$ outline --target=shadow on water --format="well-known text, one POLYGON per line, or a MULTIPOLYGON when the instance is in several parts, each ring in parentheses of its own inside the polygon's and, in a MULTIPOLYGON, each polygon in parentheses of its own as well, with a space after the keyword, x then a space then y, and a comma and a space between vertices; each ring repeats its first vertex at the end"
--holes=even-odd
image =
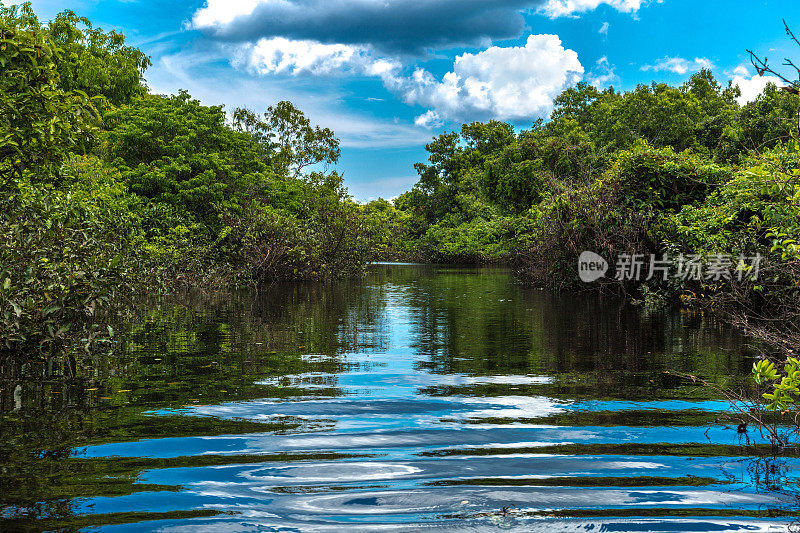
POLYGON ((523 528, 530 531, 766 531, 784 526, 796 505, 797 459, 748 458, 753 451, 769 453, 765 443, 752 434, 753 449, 746 447, 735 430, 716 423, 727 405, 704 389, 663 373, 668 370, 692 373, 720 383, 736 384, 749 374, 751 352, 741 336, 701 313, 644 311, 593 295, 557 294, 523 288, 504 270, 377 264, 365 280, 332 284, 278 284, 261 294, 192 295, 141 304, 132 318, 120 324, 115 353, 84 362, 80 379, 64 380, 57 366, 3 362, 0 377, 0 530, 45 530, 99 527, 110 530, 347 531, 357 527, 394 530, 523 528))

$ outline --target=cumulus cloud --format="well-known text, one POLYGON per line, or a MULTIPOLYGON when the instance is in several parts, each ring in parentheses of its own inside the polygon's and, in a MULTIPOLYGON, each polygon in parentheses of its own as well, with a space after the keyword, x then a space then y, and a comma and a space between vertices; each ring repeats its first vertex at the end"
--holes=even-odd
POLYGON ((670 57, 668 56, 651 65, 646 65, 641 68, 642 71, 648 71, 663 72, 667 71, 682 75, 692 72, 696 72, 702 69, 712 69, 715 67, 712 61, 706 58, 696 58, 693 60, 689 60, 679 57, 670 57))
POLYGON ((740 105, 744 105, 749 102, 754 101, 764 90, 770 82, 778 86, 782 86, 782 81, 778 78, 774 76, 764 76, 752 75, 746 66, 740 65, 734 70, 732 80, 733 85, 739 86, 742 94, 737 100, 740 105))
POLYGON ((444 125, 444 122, 437 112, 432 110, 429 110, 423 114, 416 117, 414 123, 418 126, 430 129, 433 128, 438 128, 444 125))
MULTIPOLYGON (((552 101, 561 91, 583 79, 584 70, 575 51, 564 48, 557 35, 530 35, 523 46, 502 48, 494 46, 478 53, 465 53, 455 58, 453 69, 439 79, 424 68, 416 68, 409 74, 398 60, 374 55, 368 48, 340 44, 328 45, 310 41, 291 40, 283 38, 261 39, 254 45, 241 45, 234 64, 259 75, 327 75, 352 74, 379 78, 388 89, 401 97, 406 103, 425 107, 429 110, 416 118, 415 125, 428 128, 439 127, 446 121, 463 121, 496 118, 506 120, 522 120, 547 116, 552 109, 552 101)), ((616 78, 606 58, 601 58, 593 72, 592 81, 602 85, 616 78)))
POLYGON ((574 14, 590 11, 596 9, 601 5, 607 5, 619 11, 629 13, 638 11, 645 2, 645 0, 546 0, 543 5, 539 8, 539 12, 553 18, 568 16, 574 16, 574 14))
POLYGON ((417 125, 433 127, 444 120, 463 121, 492 118, 515 121, 547 116, 551 112, 553 99, 566 88, 582 79, 584 70, 575 51, 564 48, 558 35, 530 35, 524 46, 503 48, 493 47, 476 54, 466 53, 457 57, 452 70, 439 79, 423 69, 418 69, 409 77, 385 76, 384 81, 388 88, 399 93, 406 102, 429 108, 426 113, 417 118, 417 125))

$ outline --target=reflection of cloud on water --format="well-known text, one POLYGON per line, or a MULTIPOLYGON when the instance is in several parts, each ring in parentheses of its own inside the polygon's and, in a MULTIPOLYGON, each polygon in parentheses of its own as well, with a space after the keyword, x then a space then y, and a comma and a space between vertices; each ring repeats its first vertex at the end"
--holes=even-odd
MULTIPOLYGON (((504 385, 541 385, 554 383, 554 378, 547 376, 508 375, 484 376, 476 376, 457 374, 432 374, 420 372, 410 373, 364 372, 349 372, 336 374, 314 373, 297 374, 272 377, 257 382, 257 384, 268 386, 289 384, 300 387, 316 387, 314 380, 320 380, 327 376, 337 379, 340 386, 346 386, 354 392, 364 389, 369 389, 379 386, 395 386, 399 385, 427 387, 436 386, 466 386, 499 384, 504 385)), ((327 360, 328 356, 316 355, 302 356, 316 361, 327 360)))
POLYGON ((366 461, 364 462, 335 462, 294 465, 283 465, 251 470, 243 474, 243 478, 249 481, 270 482, 285 482, 290 479, 292 483, 343 483, 359 481, 387 480, 405 477, 422 472, 422 469, 409 465, 366 461))

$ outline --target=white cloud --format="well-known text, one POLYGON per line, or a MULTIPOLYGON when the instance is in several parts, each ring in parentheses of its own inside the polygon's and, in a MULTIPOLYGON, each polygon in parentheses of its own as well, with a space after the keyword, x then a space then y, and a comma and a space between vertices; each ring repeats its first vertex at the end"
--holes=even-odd
MULTIPOLYGON (((476 54, 466 53, 457 57, 452 70, 439 79, 425 69, 418 68, 410 75, 402 74, 402 64, 396 59, 377 57, 366 48, 340 44, 328 45, 310 41, 296 41, 283 38, 262 39, 258 43, 241 47, 235 64, 259 75, 334 75, 344 73, 376 77, 382 80, 386 87, 400 96, 407 103, 427 107, 428 111, 416 118, 415 125, 427 128, 440 127, 446 120, 463 121, 493 118, 505 120, 517 120, 544 117, 552 110, 552 101, 560 92, 582 79, 584 71, 576 52, 564 48, 557 35, 530 35, 524 46, 503 48, 494 46, 476 54)), ((615 78, 612 68, 604 57, 599 63, 594 81, 603 85, 615 78)))
POLYGON ((615 67, 611 65, 607 57, 608 56, 603 56, 596 62, 595 66, 587 75, 587 80, 589 83, 597 88, 602 88, 611 84, 619 79, 615 72, 615 67))
POLYGON ((667 56, 657 62, 653 65, 646 65, 640 68, 643 71, 653 71, 660 72, 667 71, 682 75, 692 72, 698 71, 702 69, 713 69, 715 66, 712 61, 707 58, 697 58, 690 60, 678 57, 671 57, 667 56))
POLYGON ((493 118, 504 120, 521 120, 547 116, 551 112, 553 99, 561 92, 582 79, 584 71, 576 52, 564 48, 557 35, 530 35, 524 46, 507 48, 493 47, 476 54, 466 53, 456 58, 453 69, 439 80, 423 69, 417 69, 411 77, 385 76, 384 81, 387 87, 399 93, 406 102, 427 107, 429 111, 417 118, 417 125, 430 126, 444 120, 463 121, 493 118))
POLYGON ((716 68, 713 62, 707 58, 695 58, 693 67, 697 70, 704 69, 710 70, 716 68))
POLYGON ((230 23, 237 17, 251 14, 256 7, 263 2, 261 0, 208 0, 205 6, 195 12, 192 21, 195 27, 205 27, 228 24, 230 23))
POLYGON ((774 76, 765 76, 751 75, 749 70, 745 65, 740 65, 733 71, 732 84, 739 86, 742 94, 737 100, 740 105, 744 105, 749 102, 754 101, 764 90, 770 82, 778 86, 782 84, 780 79, 774 76))
POLYGON ((415 125, 429 129, 441 127, 444 123, 440 116, 436 112, 432 110, 428 110, 427 112, 415 118, 415 125))
POLYGON ((274 74, 289 74, 293 75, 304 74, 322 75, 339 74, 347 72, 375 76, 380 76, 399 68, 399 63, 381 58, 374 58, 368 50, 362 47, 340 44, 326 44, 305 40, 291 40, 278 37, 269 39, 261 39, 254 45, 246 45, 241 48, 233 62, 235 66, 243 66, 250 71, 261 75, 274 74))
POLYGON ((602 35, 607 36, 609 32, 610 26, 609 22, 604 22, 598 32, 602 35))
POLYGON ((750 73, 748 68, 744 65, 740 65, 735 68, 733 72, 735 75, 742 76, 749 76, 750 73))
POLYGON ((548 0, 539 8, 539 12, 551 18, 556 18, 566 16, 573 16, 577 13, 581 13, 597 9, 602 4, 608 5, 617 10, 622 12, 629 13, 638 11, 647 0, 548 0))

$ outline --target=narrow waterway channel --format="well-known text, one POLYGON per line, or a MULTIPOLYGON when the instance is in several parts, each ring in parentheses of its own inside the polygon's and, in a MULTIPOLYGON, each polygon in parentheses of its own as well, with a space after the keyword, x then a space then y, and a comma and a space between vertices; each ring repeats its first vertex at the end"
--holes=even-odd
POLYGON ((797 475, 797 461, 766 462, 747 456, 746 441, 760 443, 758 435, 715 422, 728 405, 700 387, 664 373, 670 369, 732 384, 749 374, 752 353, 745 338, 700 312, 645 311, 594 295, 556 294, 522 287, 506 270, 375 264, 365 280, 328 284, 277 284, 263 295, 243 294, 213 298, 193 297, 147 306, 122 330, 125 341, 114 356, 97 357, 84 380, 66 383, 57 379, 37 383, 8 371, 2 382, 0 432, 0 531, 74 529, 112 531, 397 531, 518 529, 528 531, 781 531, 792 519, 796 501, 759 481, 765 468, 789 487, 797 475))

